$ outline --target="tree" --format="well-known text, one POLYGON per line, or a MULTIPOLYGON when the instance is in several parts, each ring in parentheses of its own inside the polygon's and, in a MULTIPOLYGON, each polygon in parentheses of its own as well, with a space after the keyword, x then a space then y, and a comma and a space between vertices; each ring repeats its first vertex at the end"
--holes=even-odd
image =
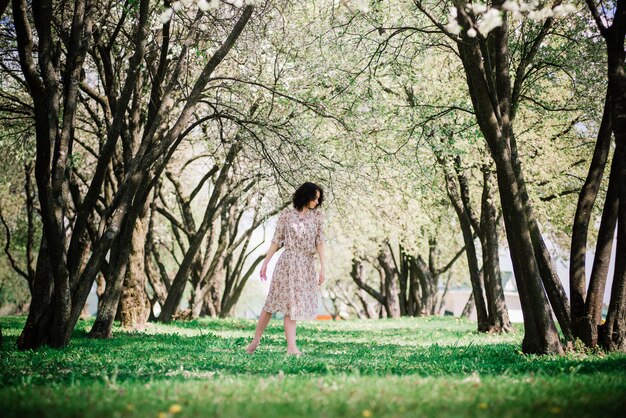
MULTIPOLYGON (((151 79, 147 118, 140 121, 143 91, 142 62, 145 56, 153 13, 148 0, 97 10, 93 2, 82 0, 73 2, 68 10, 58 10, 51 1, 34 2, 31 11, 24 0, 15 0, 12 8, 20 66, 33 101, 37 150, 35 172, 43 223, 43 235, 31 307, 26 324, 18 343, 21 348, 33 348, 45 343, 58 347, 66 345, 96 276, 103 267, 111 245, 116 241, 118 249, 109 261, 110 273, 97 320, 90 335, 108 337, 116 310, 129 257, 135 221, 145 206, 148 197, 167 161, 190 128, 192 115, 212 74, 231 49, 252 15, 253 5, 246 6, 219 47, 205 63, 179 109, 174 110, 174 98, 180 75, 188 56, 189 44, 183 44, 179 55, 170 65, 168 39, 171 21, 163 19, 163 43, 153 67, 155 77, 151 79), (73 201, 68 200, 68 190, 80 190, 70 168, 76 133, 80 128, 77 118, 81 88, 98 103, 105 116, 106 140, 101 145, 96 169, 84 195, 72 194, 73 201), (87 230, 120 136, 127 160, 122 182, 118 184, 113 200, 100 217, 94 247, 88 256, 87 230), (100 56, 104 64, 102 68, 104 94, 96 93, 85 76, 88 54, 100 56), (126 68, 123 80, 117 80, 109 64, 113 49, 128 51, 123 45, 132 45, 132 53, 119 69, 126 68), (71 27, 57 26, 59 12, 71 15, 71 27), (173 109, 178 115, 170 126, 166 117, 173 109), (75 212, 75 218, 68 229, 67 222, 71 206, 75 212), (126 38, 128 27, 133 35, 126 38), (100 27, 96 22, 111 24, 100 27)), ((208 15, 199 10, 191 18, 192 23, 200 21, 208 15)), ((192 38, 198 33, 193 25, 188 35, 192 38)))
POLYGON ((598 133, 596 145, 586 181, 579 195, 578 205, 573 225, 571 252, 570 286, 572 294, 572 321, 575 325, 575 333, 589 346, 594 347, 598 342, 608 350, 626 351, 626 260, 622 255, 626 253, 626 186, 626 128, 626 77, 623 71, 625 62, 624 43, 626 32, 626 4, 622 0, 608 6, 609 12, 602 16, 595 1, 586 1, 592 17, 606 45, 607 69, 608 84, 602 119, 598 133), (612 159, 607 191, 605 199, 588 294, 585 288, 585 257, 590 214, 596 198, 608 159, 612 133, 615 139, 615 149, 612 159), (608 313, 605 323, 601 324, 601 311, 613 241, 615 241, 617 255, 608 313))
POLYGON ((447 29, 421 2, 415 2, 418 9, 427 16, 438 29, 455 42, 459 56, 465 71, 467 84, 477 122, 488 146, 496 168, 498 186, 509 246, 524 317, 525 334, 522 348, 525 353, 562 353, 562 348, 556 328, 551 315, 550 302, 567 339, 572 339, 572 334, 568 303, 537 223, 527 192, 513 127, 524 79, 528 76, 529 67, 539 48, 555 21, 553 17, 547 18, 533 41, 529 44, 519 65, 511 70, 516 78, 511 78, 508 15, 501 12, 504 2, 494 1, 489 15, 485 13, 482 27, 477 22, 477 17, 482 12, 469 6, 466 2, 459 0, 454 2, 455 19, 447 29))

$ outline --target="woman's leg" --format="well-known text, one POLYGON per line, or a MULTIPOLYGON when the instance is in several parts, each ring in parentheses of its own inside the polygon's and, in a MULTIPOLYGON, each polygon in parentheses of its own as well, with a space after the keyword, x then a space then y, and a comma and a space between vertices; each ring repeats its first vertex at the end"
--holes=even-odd
POLYGON ((246 349, 247 354, 253 354, 260 342, 263 333, 269 322, 271 318, 271 313, 264 310, 262 310, 261 314, 260 314, 256 329, 255 335, 253 340, 246 349))
POLYGON ((284 324, 285 334, 287 342, 287 352, 290 354, 294 354, 298 355, 302 354, 298 349, 296 345, 296 321, 291 319, 287 314, 284 318, 284 324))

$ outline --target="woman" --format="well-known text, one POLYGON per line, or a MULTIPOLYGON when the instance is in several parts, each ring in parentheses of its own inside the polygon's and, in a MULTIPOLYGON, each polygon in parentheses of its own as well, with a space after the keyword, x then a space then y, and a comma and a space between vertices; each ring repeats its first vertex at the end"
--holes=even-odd
POLYGON ((296 347, 296 320, 315 319, 317 312, 318 297, 316 288, 324 282, 325 275, 324 254, 323 214, 318 209, 323 203, 324 193, 321 187, 313 183, 306 182, 296 190, 293 196, 293 207, 284 209, 280 214, 272 242, 261 268, 260 276, 263 281, 267 280, 266 274, 268 263, 276 251, 284 246, 285 250, 280 256, 275 267, 267 298, 259 318, 254 339, 245 350, 249 354, 253 354, 259 344, 263 333, 273 312, 284 312, 284 325, 288 354, 299 355, 303 353, 296 347), (319 256, 320 264, 319 274, 317 276, 314 257, 316 252, 319 256))

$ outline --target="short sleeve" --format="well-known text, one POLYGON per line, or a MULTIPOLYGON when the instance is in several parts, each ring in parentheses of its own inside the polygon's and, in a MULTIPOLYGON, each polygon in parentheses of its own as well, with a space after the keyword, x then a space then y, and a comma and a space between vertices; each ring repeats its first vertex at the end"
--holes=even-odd
POLYGON ((324 218, 322 213, 321 212, 318 214, 317 225, 317 230, 316 234, 315 243, 316 246, 320 244, 324 243, 325 239, 324 234, 324 218))
POLYGON ((275 231, 271 242, 277 244, 280 249, 284 244, 285 234, 286 214, 283 210, 280 215, 278 219, 275 231))

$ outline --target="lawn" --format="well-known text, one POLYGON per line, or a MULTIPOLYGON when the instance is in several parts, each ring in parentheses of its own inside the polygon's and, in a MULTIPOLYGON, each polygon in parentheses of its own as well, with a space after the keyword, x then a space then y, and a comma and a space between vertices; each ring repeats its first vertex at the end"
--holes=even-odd
POLYGON ((17 351, 14 346, 25 318, 0 318, 5 341, 0 351, 0 409, 3 417, 66 417, 77 416, 154 417, 193 416, 238 417, 310 416, 319 417, 488 417, 603 417, 626 416, 626 354, 611 354, 574 352, 562 357, 524 355, 519 353, 522 330, 502 336, 476 334, 474 323, 452 318, 423 318, 395 320, 302 322, 298 329, 299 346, 306 356, 294 357, 286 355, 281 321, 272 321, 257 352, 251 357, 243 351, 253 333, 255 322, 245 320, 205 320, 153 325, 144 333, 131 333, 116 329, 111 340, 91 340, 85 337, 91 323, 80 322, 69 347, 60 350, 45 348, 34 351, 17 351))

